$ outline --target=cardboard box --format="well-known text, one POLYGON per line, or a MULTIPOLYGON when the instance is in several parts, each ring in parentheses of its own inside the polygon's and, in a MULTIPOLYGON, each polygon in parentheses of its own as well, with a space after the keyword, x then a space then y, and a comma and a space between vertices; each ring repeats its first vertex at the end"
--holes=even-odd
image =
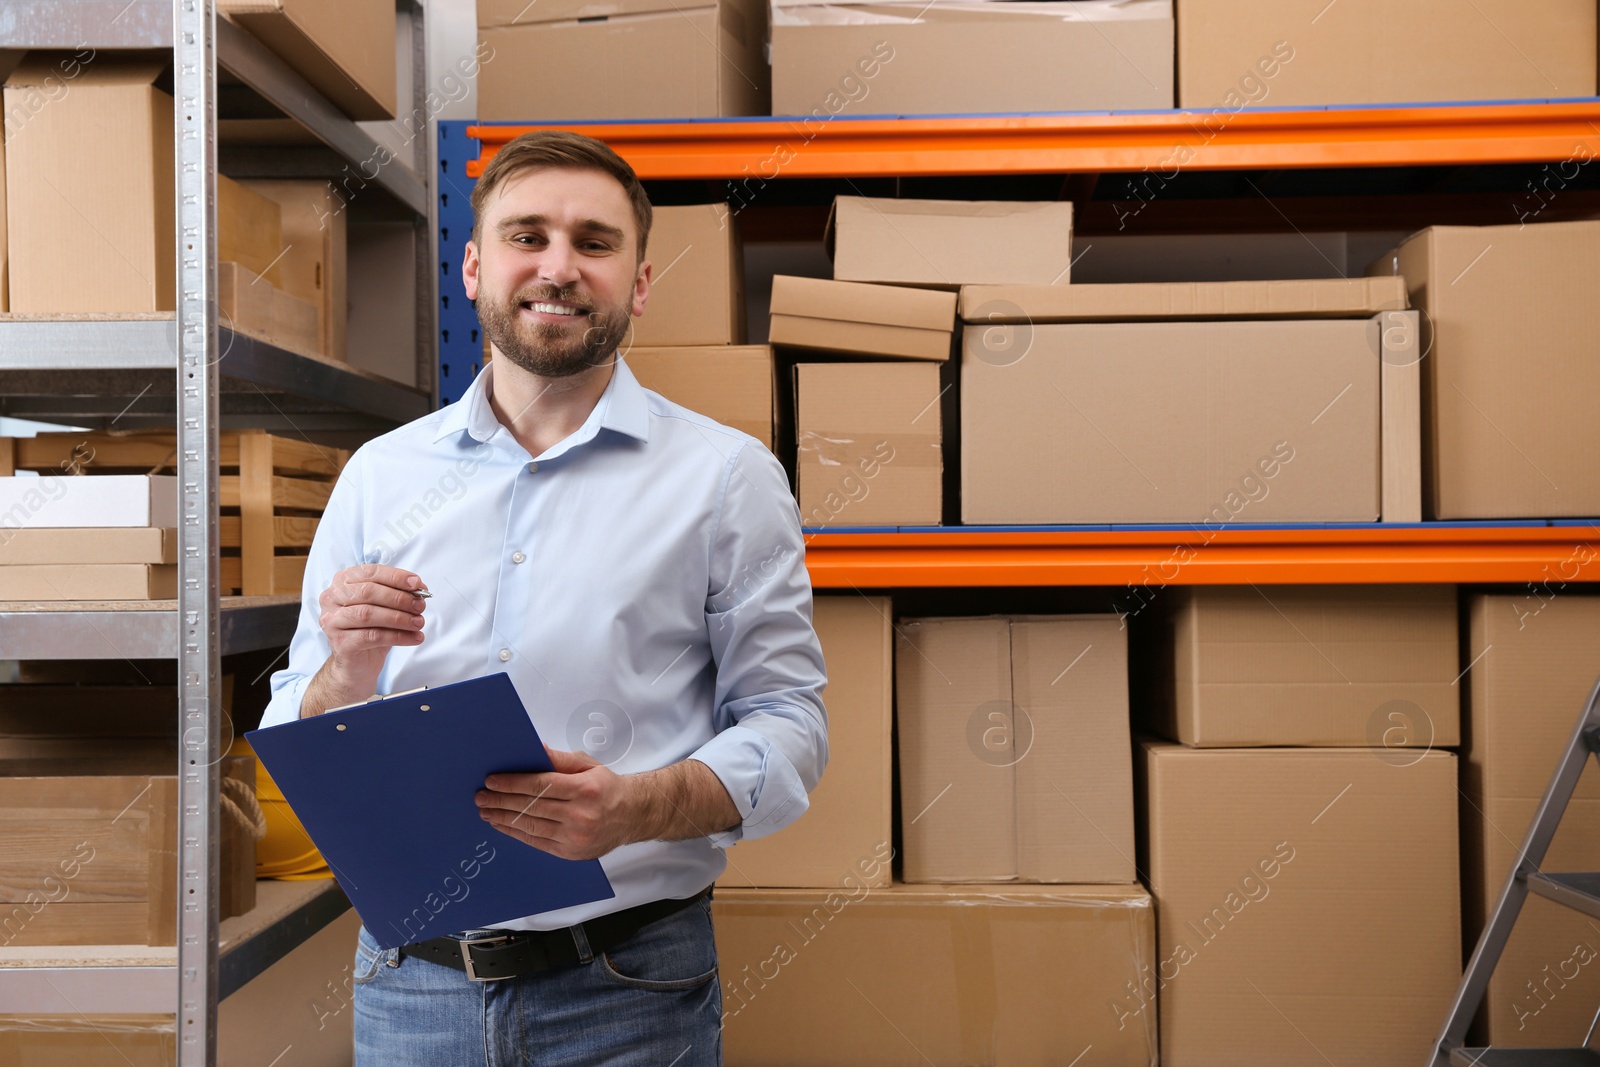
MULTIPOLYGON (((1172 588, 1155 672, 1162 680, 1160 698, 1151 707, 1151 730, 1163 736, 1196 747, 1355 746, 1401 749, 1456 746, 1460 740, 1458 625, 1455 586, 1342 585, 1334 586, 1192 586, 1172 588)), ((1408 762, 1412 753, 1400 750, 1393 758, 1408 762)))
POLYGON ((319 354, 320 343, 317 305, 279 289, 274 289, 272 293, 273 301, 273 312, 271 340, 280 347, 305 354, 319 354))
POLYGON ((1413 762, 1391 763, 1388 753, 1359 748, 1202 750, 1147 740, 1139 745, 1145 866, 1157 906, 1157 964, 1125 999, 1121 1017, 1132 1023, 1159 1001, 1161 1062, 1166 1067, 1326 1062, 1399 1067, 1425 1062, 1461 975, 1456 758, 1438 750, 1418 752, 1413 762))
POLYGON ((942 476, 940 391, 938 366, 927 363, 837 363, 799 365, 795 367, 798 499, 803 525, 810 527, 939 524, 942 512, 942 476))
POLYGON ((977 284, 1055 285, 1068 283, 1072 254, 1072 203, 1064 202, 908 200, 841 196, 835 198, 826 236, 835 280, 947 287, 977 284))
POLYGON ((0 529, 0 566, 97 563, 102 564, 177 564, 177 532, 176 528, 146 527, 108 528, 80 527, 76 528, 58 528, 0 529))
POLYGON ((962 517, 966 523, 1088 523, 1203 522, 1212 528, 1238 523, 1376 520, 1380 505, 1380 384, 1385 373, 1416 374, 1401 354, 1386 360, 1385 345, 1415 353, 1417 332, 1407 312, 1393 310, 1393 288, 1335 282, 1326 287, 1314 282, 1247 282, 1207 288, 1190 284, 992 289, 965 293, 967 315, 989 310, 985 328, 964 330, 962 372, 962 517), (1183 321, 1206 313, 1234 319, 1183 321))
POLYGON ((176 597, 177 567, 145 564, 81 564, 77 565, 23 565, 0 568, 0 601, 110 601, 172 599, 176 597))
MULTIPOLYGON (((178 733, 174 713, 181 699, 176 686, 155 684, 118 685, 75 684, 0 684, 0 759, 122 758, 165 759, 176 765, 178 733)), ((227 675, 222 686, 224 709, 232 708, 232 675, 227 675)))
POLYGON ((1415 305, 1422 310, 1424 490, 1429 517, 1443 519, 1590 516, 1600 512, 1600 471, 1589 459, 1600 447, 1600 429, 1586 400, 1600 390, 1600 365, 1592 358, 1591 341, 1600 329, 1600 306, 1591 298, 1600 282, 1600 221, 1517 226, 1429 228, 1371 267, 1371 272, 1403 275, 1415 305), (1522 353, 1515 361, 1504 358, 1507 350, 1522 353))
POLYGON ((786 1067, 801 1061, 812 1067, 925 1067, 931 1064, 988 1064, 997 1067, 1062 1067, 1077 1058, 1100 1067, 1152 1067, 1156 1059, 1154 1016, 1119 1022, 1114 1006, 1153 966, 1153 919, 1150 899, 1142 887, 867 887, 849 884, 828 892, 816 890, 718 890, 713 904, 721 971, 725 1056, 729 1067, 786 1067))
POLYGON ((347 217, 342 200, 328 181, 300 180, 252 180, 242 184, 279 204, 282 236, 285 247, 280 264, 280 287, 290 294, 317 306, 317 353, 341 361, 348 358, 347 327, 348 314, 347 217))
POLYGON ((3 94, 6 116, 7 217, 11 312, 159 312, 175 308, 173 118, 173 98, 153 85, 162 64, 116 62, 104 58, 74 65, 72 78, 47 56, 25 60, 6 80, 3 94))
POLYGON ((1058 0, 998 4, 902 2, 825 3, 820 0, 774 0, 771 45, 773 115, 806 116, 821 124, 845 112, 856 115, 975 113, 1171 108, 1174 101, 1174 28, 1169 0, 1137 0, 1133 3, 1086 3, 1058 0))
POLYGON ((948 361, 955 322, 956 294, 943 292, 778 275, 773 277, 769 338, 774 345, 843 353, 935 361, 948 361))
POLYGON ((760 0, 702 0, 678 5, 670 0, 548 0, 537 5, 479 0, 480 54, 484 56, 477 83, 479 120, 530 121, 751 116, 768 114, 771 78, 763 55, 767 26, 766 4, 760 0), (594 78, 594 56, 606 56, 606 78, 594 78))
POLYGON ((718 881, 718 887, 840 887, 849 877, 868 887, 889 885, 892 831, 891 740, 892 714, 892 604, 888 598, 853 595, 816 595, 813 618, 829 677, 824 698, 828 714, 829 762, 804 816, 777 834, 738 844, 728 852, 728 869, 718 881))
MULTIPOLYGON (((1554 588, 1534 587, 1526 595, 1475 595, 1470 603, 1466 724, 1462 749, 1463 906, 1468 949, 1475 944, 1515 862, 1537 808, 1600 671, 1600 599, 1554 588)), ((1480 1021, 1482 1040, 1513 1047, 1575 1047, 1586 1032, 1600 998, 1600 937, 1588 917, 1530 894, 1489 984, 1480 1021)), ((1556 872, 1600 870, 1600 769, 1590 760, 1540 869, 1556 872)))
POLYGON ((1116 616, 904 619, 897 631, 897 708, 904 878, 906 882, 1022 882, 1125 883, 1135 881, 1126 637, 1116 616))
POLYGON ((105 475, 91 478, 54 475, 29 476, 21 475, 0 478, 0 529, 103 527, 176 527, 178 514, 177 476, 105 475))
POLYGON ((1508 0, 1344 0, 1332 6, 1324 0, 1178 0, 1178 106, 1185 108, 1216 108, 1222 121, 1245 108, 1432 101, 1536 99, 1589 96, 1596 91, 1596 10, 1590 0, 1560 0, 1534 5, 1508 0))
POLYGON ((745 344, 745 312, 742 245, 726 204, 714 204, 655 208, 645 258, 654 266, 645 315, 632 319, 632 331, 625 348, 745 344))
POLYGON ((264 279, 237 263, 223 261, 218 264, 218 298, 219 325, 265 340, 271 339, 273 331, 276 290, 264 279))
MULTIPOLYGON (((160 64, 101 60, 76 65, 77 76, 64 81, 63 62, 47 55, 25 61, 5 80, 7 245, 11 275, 9 309, 21 313, 142 312, 171 311, 175 306, 173 143, 173 99, 153 84, 161 72, 160 64)), ((277 204, 219 175, 217 215, 219 259, 239 263, 272 282, 283 245, 277 204)))
POLYGON ((338 0, 337 4, 309 0, 217 0, 218 13, 242 25, 350 118, 360 120, 392 119, 397 115, 396 12, 392 0, 338 0))
POLYGON ((240 263, 275 289, 282 285, 281 261, 288 254, 282 232, 281 210, 277 202, 264 196, 240 183, 219 174, 217 200, 219 260, 240 263))
POLYGON ((175 1015, 78 1014, 0 1017, 0 1062, 11 1064, 70 1064, 86 1067, 177 1067, 175 1015))
MULTIPOLYGON (((175 944, 177 910, 177 779, 165 759, 119 759, 0 760, 0 945, 175 944)), ((254 841, 237 821, 224 816, 218 913, 225 918, 254 908, 254 841)), ((255 760, 247 757, 225 757, 221 764, 223 774, 254 790, 255 760)))
POLYGON ((774 404, 774 363, 770 345, 740 346, 727 345, 667 348, 634 347, 625 353, 625 361, 641 384, 674 402, 754 437, 769 449, 773 449, 774 404))

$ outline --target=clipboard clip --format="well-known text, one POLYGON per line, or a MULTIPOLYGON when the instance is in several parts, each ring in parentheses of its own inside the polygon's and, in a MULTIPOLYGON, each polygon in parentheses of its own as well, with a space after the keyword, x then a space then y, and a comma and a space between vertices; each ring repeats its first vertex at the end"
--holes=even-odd
POLYGON ((423 685, 404 691, 387 694, 376 694, 366 699, 344 705, 326 709, 323 714, 347 710, 393 698, 406 696, 426 691, 429 686, 423 685))

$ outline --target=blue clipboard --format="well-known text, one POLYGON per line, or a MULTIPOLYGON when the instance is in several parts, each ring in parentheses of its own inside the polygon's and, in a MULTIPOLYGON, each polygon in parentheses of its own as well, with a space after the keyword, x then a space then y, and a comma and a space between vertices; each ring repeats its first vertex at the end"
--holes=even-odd
POLYGON ((419 690, 247 733, 247 738, 327 862, 373 939, 386 948, 615 896, 599 860, 573 861, 550 855, 498 831, 481 818, 473 797, 489 774, 504 771, 549 771, 553 765, 507 674, 501 673, 432 689, 419 690))

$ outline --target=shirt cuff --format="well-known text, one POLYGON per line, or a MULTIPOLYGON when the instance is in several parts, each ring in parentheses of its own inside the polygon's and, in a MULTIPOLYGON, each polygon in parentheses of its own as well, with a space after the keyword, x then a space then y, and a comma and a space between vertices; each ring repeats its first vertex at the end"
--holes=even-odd
POLYGON ((275 691, 262 715, 260 728, 279 725, 299 719, 305 693, 311 679, 305 675, 288 679, 281 688, 275 691))
POLYGON ((717 776, 732 799, 741 817, 741 824, 729 830, 707 835, 712 845, 725 850, 741 840, 759 838, 778 831, 798 819, 809 807, 809 799, 800 775, 791 762, 771 740, 755 730, 735 725, 720 732, 689 757, 708 766, 717 776))

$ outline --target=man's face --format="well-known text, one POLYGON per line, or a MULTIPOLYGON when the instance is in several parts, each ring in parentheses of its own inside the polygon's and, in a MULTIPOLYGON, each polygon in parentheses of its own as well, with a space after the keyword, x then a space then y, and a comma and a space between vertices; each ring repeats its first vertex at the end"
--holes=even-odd
POLYGON ((479 240, 468 244, 462 273, 468 298, 474 299, 485 334, 500 353, 525 370, 547 378, 565 377, 609 363, 627 332, 631 315, 642 314, 648 293, 650 266, 637 260, 638 235, 630 201, 619 183, 603 171, 542 167, 514 175, 501 184, 485 206, 479 240))

